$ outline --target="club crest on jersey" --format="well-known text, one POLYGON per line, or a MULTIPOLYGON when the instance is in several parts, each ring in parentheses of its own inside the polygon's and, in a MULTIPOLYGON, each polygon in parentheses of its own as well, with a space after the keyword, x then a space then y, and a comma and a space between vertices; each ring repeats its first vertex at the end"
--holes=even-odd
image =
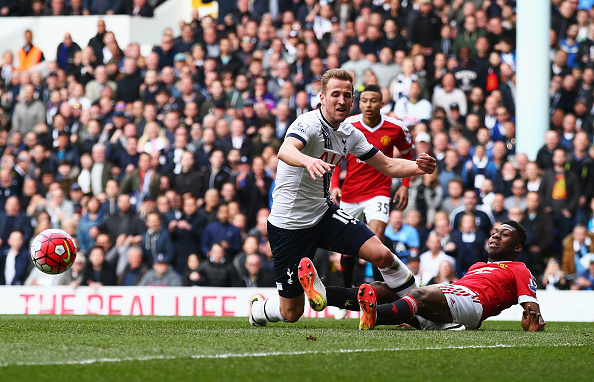
POLYGON ((295 273, 290 270, 292 269, 287 269, 287 272, 286 273, 288 277, 288 279, 287 283, 292 285, 293 284, 292 275, 295 273))
POLYGON ((381 137, 380 141, 382 145, 387 146, 391 143, 392 139, 388 136, 386 135, 381 137))

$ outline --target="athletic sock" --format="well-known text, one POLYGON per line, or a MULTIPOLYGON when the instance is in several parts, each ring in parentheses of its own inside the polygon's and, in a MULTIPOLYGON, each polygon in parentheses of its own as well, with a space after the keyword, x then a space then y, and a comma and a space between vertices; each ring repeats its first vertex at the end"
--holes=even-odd
POLYGON ((357 296, 358 288, 329 287, 326 287, 327 301, 327 305, 337 307, 343 309, 355 311, 359 311, 360 309, 358 302, 357 296))
POLYGON ((380 270, 385 282, 399 297, 406 296, 412 288, 416 287, 416 283, 413 274, 399 258, 395 255, 393 255, 395 261, 389 267, 380 269, 380 270))
POLYGON ((285 321, 281 315, 280 310, 280 295, 276 295, 269 298, 262 302, 255 302, 252 306, 252 316, 256 322, 261 322, 265 321, 272 322, 285 321))
POLYGON ((340 263, 342 268, 343 284, 346 289, 352 287, 353 275, 354 270, 357 258, 352 256, 345 255, 341 255, 340 263))
POLYGON ((416 300, 410 296, 406 295, 401 299, 394 302, 394 303, 378 305, 376 310, 377 312, 377 316, 376 325, 397 325, 409 322, 416 314, 418 309, 418 305, 416 300))

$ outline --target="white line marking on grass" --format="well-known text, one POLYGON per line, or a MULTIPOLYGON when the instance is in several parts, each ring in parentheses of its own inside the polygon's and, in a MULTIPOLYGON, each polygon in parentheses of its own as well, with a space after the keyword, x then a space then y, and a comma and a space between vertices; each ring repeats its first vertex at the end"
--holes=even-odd
POLYGON ((83 365, 99 363, 113 363, 158 360, 168 360, 188 358, 197 359, 219 359, 261 357, 287 356, 317 354, 364 353, 386 351, 391 352, 423 350, 452 350, 506 348, 539 347, 561 347, 572 346, 576 347, 589 346, 585 344, 574 344, 567 343, 563 344, 541 345, 506 344, 455 346, 406 348, 388 348, 366 349, 309 350, 303 351, 243 353, 227 353, 210 355, 204 354, 185 356, 164 356, 156 355, 152 356, 109 358, 102 358, 64 361, 60 360, 53 362, 28 362, 0 363, 0 367, 19 366, 36 366, 59 365, 83 365))

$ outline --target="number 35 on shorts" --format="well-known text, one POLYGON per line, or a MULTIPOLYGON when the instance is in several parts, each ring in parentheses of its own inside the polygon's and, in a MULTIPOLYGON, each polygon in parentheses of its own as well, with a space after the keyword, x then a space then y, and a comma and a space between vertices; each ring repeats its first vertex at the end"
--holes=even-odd
POLYGON ((377 202, 377 210, 375 211, 385 214, 389 213, 388 212, 388 203, 381 202, 377 202))
POLYGON ((352 224, 357 224, 359 220, 345 212, 344 210, 340 209, 338 209, 331 217, 341 222, 346 225, 347 224, 351 223, 352 224))

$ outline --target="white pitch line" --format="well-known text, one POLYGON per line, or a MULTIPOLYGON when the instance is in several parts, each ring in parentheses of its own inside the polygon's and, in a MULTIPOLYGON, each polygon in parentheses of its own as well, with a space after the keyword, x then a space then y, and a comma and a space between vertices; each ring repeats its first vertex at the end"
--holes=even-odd
POLYGON ((287 356, 315 354, 335 354, 389 351, 396 352, 402 351, 431 350, 451 350, 509 348, 536 347, 561 347, 572 346, 576 347, 589 346, 585 344, 574 344, 566 343, 564 344, 538 345, 518 344, 475 345, 463 346, 428 347, 408 348, 347 349, 302 351, 284 352, 235 353, 227 353, 211 355, 202 354, 186 356, 161 356, 157 355, 153 356, 110 358, 103 358, 49 362, 28 362, 0 363, 0 367, 19 366, 38 366, 61 365, 83 365, 99 363, 113 363, 137 361, 168 360, 188 358, 199 359, 222 359, 237 358, 260 357, 287 356))

